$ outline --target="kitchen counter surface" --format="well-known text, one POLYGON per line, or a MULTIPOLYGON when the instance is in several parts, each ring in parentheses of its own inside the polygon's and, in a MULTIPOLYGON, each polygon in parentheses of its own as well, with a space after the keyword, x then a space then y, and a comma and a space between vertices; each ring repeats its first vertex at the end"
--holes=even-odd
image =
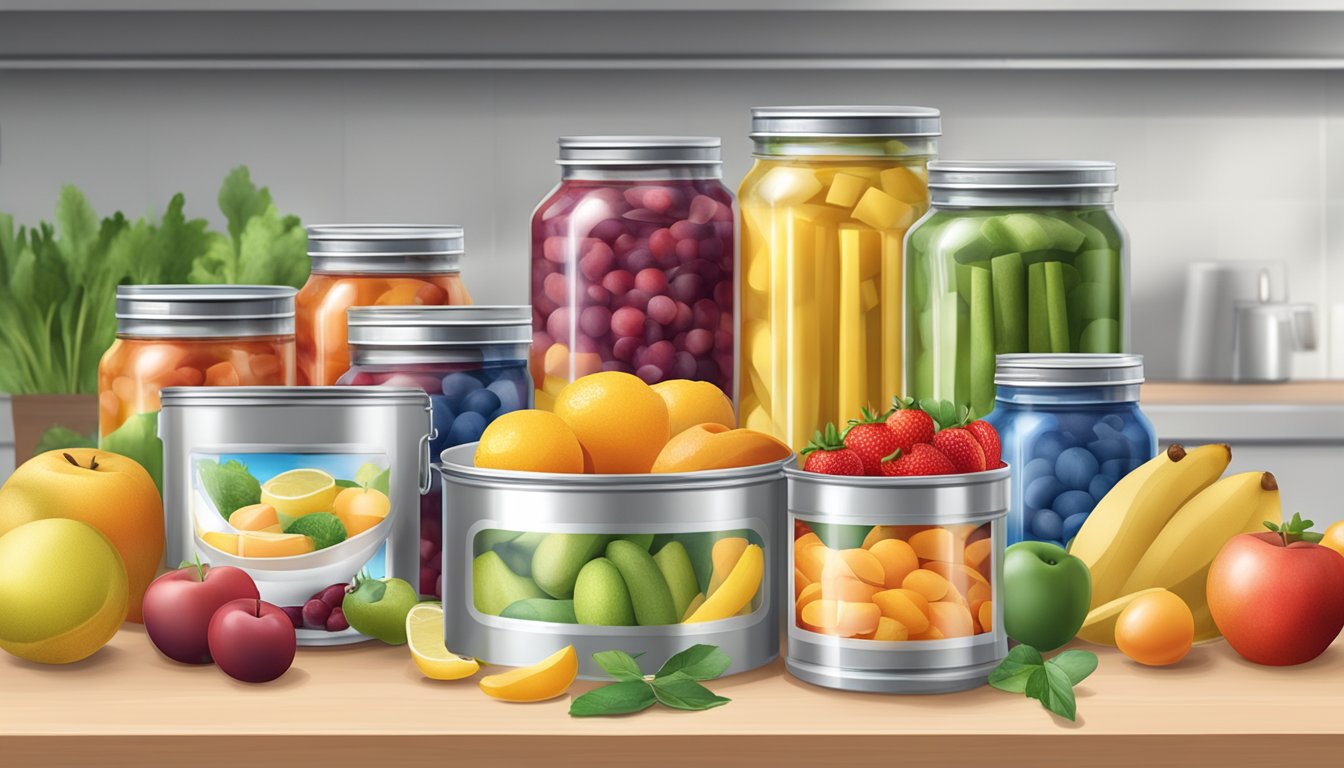
MULTIPOLYGON (((709 684, 733 702, 702 714, 656 709, 633 717, 577 720, 567 716, 568 698, 528 705, 500 703, 483 696, 473 681, 435 682, 422 679, 405 649, 371 644, 335 649, 302 649, 291 671, 275 683, 255 687, 231 681, 215 668, 178 665, 160 658, 139 627, 124 629, 95 657, 68 667, 39 667, 0 653, 0 765, 192 766, 198 768, 245 765, 398 766, 418 763, 567 766, 732 764, 738 766, 903 764, 908 765, 1082 766, 1253 765, 1333 763, 1344 748, 1344 640, 1313 663, 1297 668, 1266 668, 1245 663, 1222 642, 1199 648, 1171 669, 1143 668, 1104 648, 1098 671, 1078 688, 1079 718, 1075 724, 1053 717, 1032 700, 987 688, 951 695, 901 697, 842 693, 808 686, 785 675, 781 663, 709 684)), ((596 684, 579 682, 576 693, 596 684)))

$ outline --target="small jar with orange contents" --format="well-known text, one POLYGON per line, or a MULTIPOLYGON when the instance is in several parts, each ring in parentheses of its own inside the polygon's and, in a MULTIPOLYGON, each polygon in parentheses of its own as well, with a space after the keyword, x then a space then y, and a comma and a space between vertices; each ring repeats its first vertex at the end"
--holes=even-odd
POLYGON ((298 294, 296 323, 298 376, 300 385, 331 386, 350 368, 346 311, 351 307, 376 306, 464 305, 473 303, 460 276, 460 263, 463 252, 463 229, 454 226, 381 225, 325 225, 308 227, 308 250, 312 261, 310 278, 298 294))
POLYGON ((101 359, 99 367, 100 447, 132 458, 143 465, 161 488, 163 448, 156 431, 161 389, 174 386, 280 386, 296 384, 294 320, 295 288, 270 286, 156 285, 118 287, 116 303, 117 338, 101 359))
POLYGON ((981 686, 1007 653, 1007 638, 1002 627, 1002 583, 1009 491, 1009 469, 919 477, 858 477, 823 475, 786 466, 790 525, 788 594, 793 610, 788 626, 786 670, 808 683, 846 690, 891 693, 943 693, 981 686))

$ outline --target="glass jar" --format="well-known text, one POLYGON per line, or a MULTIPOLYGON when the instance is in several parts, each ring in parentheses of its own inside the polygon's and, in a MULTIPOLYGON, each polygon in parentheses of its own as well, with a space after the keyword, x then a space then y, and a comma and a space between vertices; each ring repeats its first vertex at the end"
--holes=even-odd
POLYGON ((261 286, 158 285, 117 287, 116 303, 117 337, 99 361, 99 447, 127 456, 142 464, 162 491, 163 449, 156 430, 162 388, 176 386, 279 386, 296 384, 294 320, 295 290, 287 287, 261 286))
POLYGON ((798 451, 825 422, 845 423, 867 405, 884 411, 901 383, 902 255, 904 233, 927 209, 926 164, 935 153, 941 123, 938 110, 919 107, 771 107, 752 109, 755 163, 738 191, 742 213, 742 320, 743 358, 739 407, 743 426, 775 435, 798 451))
MULTIPOLYGON (((351 367, 338 381, 338 385, 365 386, 413 387, 429 393, 434 430, 429 445, 431 462, 437 463, 443 449, 478 440, 488 423, 503 413, 531 407, 533 385, 528 372, 528 346, 531 340, 530 309, 526 306, 471 306, 467 307, 374 307, 349 309, 348 318, 351 367)), ((420 587, 421 594, 441 597, 440 517, 442 508, 437 473, 432 486, 420 503, 420 587)))
POLYGON ((1037 539, 1067 547, 1096 505, 1118 480, 1154 456, 1158 447, 1153 427, 1138 406, 1140 387, 1144 379, 1142 356, 1121 354, 998 355, 996 408, 986 418, 999 432, 1002 443, 1002 459, 1012 470, 1012 499, 1008 522, 1008 543, 1037 539))
POLYGON ((733 198, 721 181, 720 139, 705 137, 584 136, 560 138, 561 183, 540 203, 532 217, 532 294, 533 316, 532 374, 537 385, 536 405, 549 410, 554 397, 567 382, 602 369, 630 372, 650 383, 680 378, 710 381, 732 397, 736 348, 733 307, 735 250, 733 198))
POLYGON ((463 230, 456 226, 372 225, 325 225, 308 227, 308 249, 312 261, 311 276, 297 295, 296 312, 298 384, 316 386, 332 385, 349 367, 346 309, 357 306, 471 305, 471 299, 460 277, 460 262, 463 252, 463 230))
POLYGON ((976 418, 994 408, 995 355, 1010 353, 1120 353, 1128 344, 1128 251, 1125 233, 1112 209, 1117 176, 1114 163, 1089 161, 936 161, 928 166, 932 209, 910 232, 907 243, 906 362, 905 393, 917 399, 942 399, 967 406, 976 418))

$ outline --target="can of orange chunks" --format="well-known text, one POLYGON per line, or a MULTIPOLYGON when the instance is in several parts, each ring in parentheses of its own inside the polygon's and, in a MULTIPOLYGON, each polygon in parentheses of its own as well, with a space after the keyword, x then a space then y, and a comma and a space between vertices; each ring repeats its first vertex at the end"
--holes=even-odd
POLYGON ((980 686, 1007 653, 1007 639, 1002 626, 1002 568, 1010 484, 1008 467, 974 473, 920 477, 853 477, 824 475, 787 467, 790 544, 787 594, 790 599, 786 669, 797 678, 817 685, 845 690, 891 693, 942 693, 980 686))
MULTIPOLYGON (((419 501, 430 482, 429 445, 432 429, 429 397, 420 389, 381 387, 174 387, 163 389, 158 431, 164 448, 164 501, 168 565, 199 558, 206 563, 244 568, 254 580, 262 599, 288 609, 302 605, 331 585, 348 583, 361 571, 374 578, 393 576, 415 584, 420 572, 419 501)), ((300 645, 332 645, 363 641, 365 637, 351 628, 332 624, 296 628, 300 645)))

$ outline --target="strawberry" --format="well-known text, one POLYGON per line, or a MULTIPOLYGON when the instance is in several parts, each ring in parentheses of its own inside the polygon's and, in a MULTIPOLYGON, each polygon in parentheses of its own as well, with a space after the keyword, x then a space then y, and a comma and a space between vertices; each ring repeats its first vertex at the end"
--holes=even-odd
POLYGON ((863 460, 856 452, 845 446, 834 424, 828 423, 824 432, 817 431, 813 439, 801 453, 806 457, 802 470, 824 474, 833 475, 860 476, 865 474, 863 460))
POLYGON ((960 473, 985 471, 987 467, 985 452, 970 430, 961 427, 943 428, 934 436, 933 445, 946 456, 960 473))
POLYGON ((886 426, 896 437, 896 446, 904 452, 909 453, 912 445, 919 443, 931 443, 935 432, 935 425, 931 416, 922 409, 915 407, 913 399, 893 397, 893 408, 886 420, 886 426))
POLYGON ((898 449, 883 461, 880 468, 881 474, 885 476, 929 476, 955 473, 956 469, 951 460, 938 449, 927 443, 915 443, 908 453, 898 449))
POLYGON ((998 432, 992 425, 983 420, 974 420, 964 427, 969 431, 980 445, 984 452, 987 469, 996 469, 1003 465, 1001 458, 1001 444, 998 432))
POLYGON ((884 423, 885 414, 876 414, 870 409, 865 407, 861 409, 861 418, 851 420, 843 436, 844 445, 859 455, 863 462, 865 475, 880 475, 880 465, 883 459, 899 447, 896 436, 884 423))

